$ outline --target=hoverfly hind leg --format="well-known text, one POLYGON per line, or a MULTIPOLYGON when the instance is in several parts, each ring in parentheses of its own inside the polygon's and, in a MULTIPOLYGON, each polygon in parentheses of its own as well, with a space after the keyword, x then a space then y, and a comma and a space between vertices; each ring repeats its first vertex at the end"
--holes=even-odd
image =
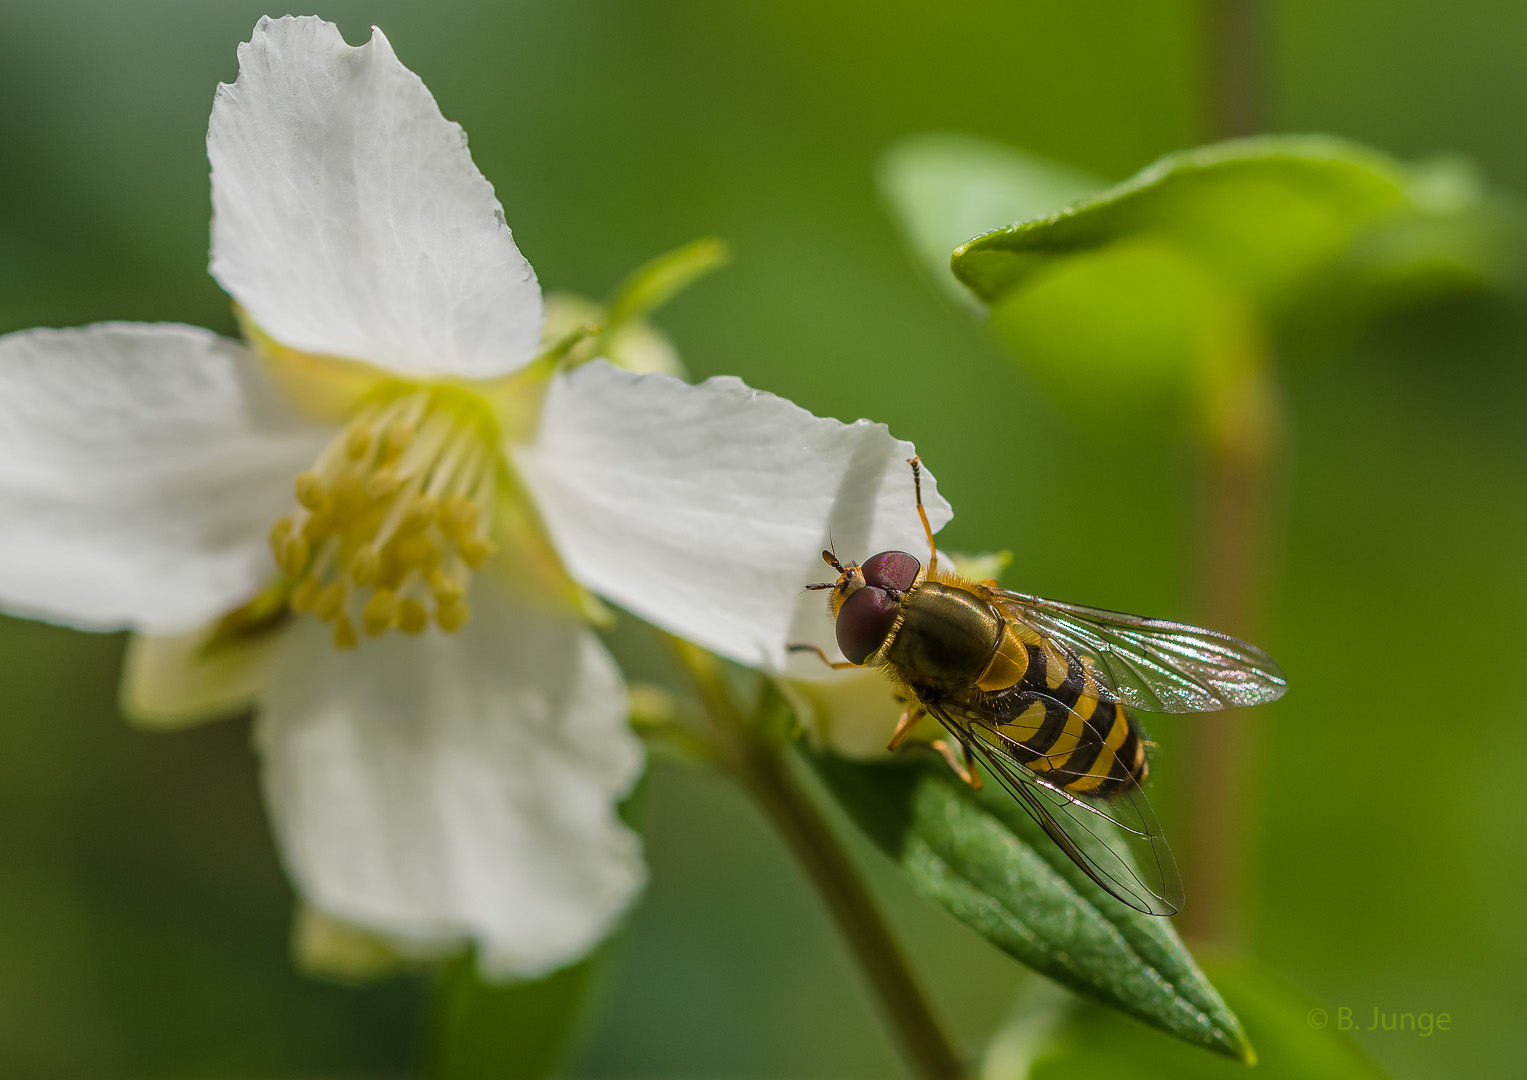
POLYGON ((976 763, 968 746, 963 743, 956 749, 948 740, 939 739, 931 743, 931 747, 939 752, 954 773, 974 791, 981 791, 982 781, 976 769, 976 763))
POLYGON ((928 568, 928 573, 931 577, 937 568, 937 552, 930 523, 921 498, 921 477, 920 458, 915 456, 907 460, 912 469, 917 511, 924 529, 930 553, 928 568))

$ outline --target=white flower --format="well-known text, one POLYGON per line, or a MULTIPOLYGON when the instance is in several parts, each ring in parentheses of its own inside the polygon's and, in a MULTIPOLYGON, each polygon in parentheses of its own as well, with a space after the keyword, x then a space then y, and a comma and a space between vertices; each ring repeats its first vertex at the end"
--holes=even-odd
MULTIPOLYGON (((0 337, 0 606, 84 629, 135 629, 123 699, 137 715, 169 726, 255 703, 268 804, 288 870, 317 909, 425 951, 474 938, 490 975, 533 975, 582 956, 618 916, 644 879, 638 842, 614 812, 642 765, 619 671, 579 612, 580 585, 740 663, 781 670, 790 639, 831 644, 832 625, 804 584, 821 576, 818 552, 831 534, 845 551, 912 546, 920 536, 904 461, 913 451, 876 425, 825 420, 727 377, 692 386, 664 374, 636 375, 600 360, 559 371, 535 360, 543 322, 540 290, 463 138, 379 32, 357 49, 319 18, 262 19, 239 53, 239 79, 218 89, 208 136, 214 203, 212 272, 240 306, 249 346, 182 325, 105 324, 0 337)), ((929 479, 924 491, 936 525, 950 516, 929 479)))

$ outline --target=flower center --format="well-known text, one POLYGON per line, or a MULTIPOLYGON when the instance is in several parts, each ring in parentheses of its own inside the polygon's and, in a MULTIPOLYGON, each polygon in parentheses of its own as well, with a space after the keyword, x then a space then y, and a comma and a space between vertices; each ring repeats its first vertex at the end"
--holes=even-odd
POLYGON ((291 583, 290 608, 334 624, 334 643, 341 649, 357 645, 357 625, 372 636, 394 629, 417 635, 433 620, 443 631, 454 632, 471 618, 465 590, 470 570, 479 568, 496 548, 489 535, 502 463, 497 449, 496 426, 483 401, 460 390, 400 388, 365 405, 327 446, 311 468, 295 477, 296 507, 274 523, 268 539, 277 564, 291 583))

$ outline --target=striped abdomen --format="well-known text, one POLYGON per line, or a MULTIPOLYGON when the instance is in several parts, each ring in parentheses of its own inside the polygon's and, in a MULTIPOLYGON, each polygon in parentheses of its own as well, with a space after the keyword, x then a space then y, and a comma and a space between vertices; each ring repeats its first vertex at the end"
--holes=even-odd
POLYGON ((1005 740, 995 746, 1010 757, 1069 793, 1108 799, 1145 778, 1148 770, 1144 742, 1137 722, 1122 704, 1098 699, 1096 677, 1089 663, 1045 643, 1020 645, 1028 653, 1023 678, 1011 686, 986 695, 989 720, 1005 740))

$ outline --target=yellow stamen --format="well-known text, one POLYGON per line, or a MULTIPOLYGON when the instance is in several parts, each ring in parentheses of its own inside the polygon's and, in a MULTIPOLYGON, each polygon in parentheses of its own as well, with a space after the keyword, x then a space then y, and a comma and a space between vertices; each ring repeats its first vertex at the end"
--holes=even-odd
POLYGON ((443 569, 435 568, 428 577, 429 588, 436 598, 438 602, 443 603, 462 598, 465 591, 461 583, 454 577, 448 574, 443 569))
POLYGON ((372 446, 372 430, 367 426, 362 425, 351 428, 347 433, 345 448, 347 457, 353 462, 358 462, 368 456, 372 446))
POLYGON ((376 590, 365 606, 362 613, 363 625, 366 633, 374 636, 383 633, 392 626, 399 614, 399 603, 395 594, 390 589, 383 588, 376 590))
POLYGON ((435 544, 425 535, 416 534, 399 537, 394 546, 394 555, 398 563, 402 568, 432 570, 438 565, 439 554, 435 544))
POLYGON ((464 561, 472 569, 480 569, 486 561, 496 550, 496 545, 488 538, 475 535, 471 535, 460 540, 458 544, 458 551, 464 561))
POLYGON ((314 472, 309 471, 298 474, 294 484, 296 498, 299 504, 309 510, 316 511, 323 507, 327 501, 327 494, 321 478, 314 472))
POLYGON ((277 552, 278 565, 289 578, 296 579, 300 577, 306 565, 310 550, 310 546, 306 538, 300 535, 287 536, 277 552))
POLYGON ((407 534, 422 532, 435 523, 438 510, 438 501, 431 495, 421 495, 409 506, 399 526, 400 533, 407 534))
POLYGON ((403 633, 413 635, 420 633, 428 626, 428 614, 425 605, 416 599, 409 598, 402 601, 399 606, 398 621, 399 628, 403 633))
POLYGON ((434 388, 403 391, 365 405, 305 472, 294 478, 294 510, 271 525, 270 548, 283 574, 293 583, 289 596, 290 609, 333 623, 336 647, 355 647, 358 628, 373 637, 394 628, 408 634, 423 633, 431 619, 449 633, 470 620, 466 579, 497 550, 488 530, 494 518, 492 501, 502 466, 496 429, 486 406, 457 389, 434 388), (350 604, 353 591, 360 607, 350 604))
POLYGON ((313 611, 322 587, 316 578, 309 576, 302 579, 293 590, 289 599, 289 606, 293 612, 301 614, 313 611))
POLYGON ((455 632, 469 620, 471 612, 468 602, 463 598, 458 597, 437 604, 436 613, 436 620, 441 629, 447 632, 455 632))
POLYGON ((385 462, 395 462, 413 441, 415 430, 401 417, 390 422, 383 435, 382 457, 385 462))
POLYGON ((388 466, 379 469, 370 476, 365 483, 365 492, 368 497, 374 500, 384 499, 397 491, 403 485, 403 480, 395 468, 388 466))
POLYGON ((349 566, 349 575, 356 585, 368 585, 376 579, 380 568, 381 560, 376 548, 369 544, 363 544, 352 556, 349 566))
POLYGON ((347 598, 347 590, 342 583, 335 581, 323 587, 318 595, 314 605, 314 612, 323 621, 330 621, 340 614, 347 598))

